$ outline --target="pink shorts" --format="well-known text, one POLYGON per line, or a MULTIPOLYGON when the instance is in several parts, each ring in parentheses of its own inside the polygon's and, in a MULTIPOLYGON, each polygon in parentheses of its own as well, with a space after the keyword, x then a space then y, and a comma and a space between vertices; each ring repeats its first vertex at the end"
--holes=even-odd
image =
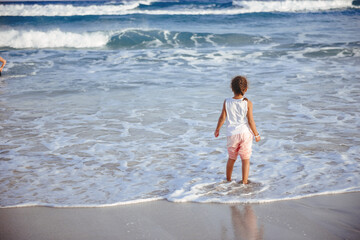
POLYGON ((250 132, 246 132, 242 133, 230 136, 227 137, 227 147, 230 160, 231 159, 237 159, 237 155, 240 155, 241 160, 242 159, 250 159, 252 151, 253 134, 250 132))

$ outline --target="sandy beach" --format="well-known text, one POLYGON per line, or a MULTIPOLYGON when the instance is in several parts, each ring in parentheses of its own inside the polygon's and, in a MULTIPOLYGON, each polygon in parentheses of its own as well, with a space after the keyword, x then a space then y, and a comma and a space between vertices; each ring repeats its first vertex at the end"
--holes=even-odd
POLYGON ((315 197, 262 204, 239 204, 235 205, 227 204, 175 203, 164 201, 157 201, 145 203, 101 208, 61 208, 39 207, 7 208, 0 209, 0 236, 1 240, 62 239, 180 239, 329 239, 360 239, 360 192, 343 194, 319 196, 315 197))

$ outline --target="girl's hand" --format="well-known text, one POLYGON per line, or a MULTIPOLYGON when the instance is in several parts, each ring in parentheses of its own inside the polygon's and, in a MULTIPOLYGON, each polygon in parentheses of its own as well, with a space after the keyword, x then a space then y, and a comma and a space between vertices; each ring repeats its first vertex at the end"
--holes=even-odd
POLYGON ((215 130, 214 135, 216 137, 220 136, 219 135, 219 130, 215 130))
POLYGON ((262 139, 261 138, 260 135, 256 135, 258 136, 255 136, 255 141, 258 142, 262 139))

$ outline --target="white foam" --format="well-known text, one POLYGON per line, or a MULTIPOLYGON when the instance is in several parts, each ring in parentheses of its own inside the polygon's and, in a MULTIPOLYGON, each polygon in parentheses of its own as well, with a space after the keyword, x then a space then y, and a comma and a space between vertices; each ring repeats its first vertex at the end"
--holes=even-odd
POLYGON ((352 7, 352 0, 315 0, 317 1, 311 0, 296 0, 274 1, 252 1, 234 0, 232 4, 244 7, 246 12, 287 12, 310 11, 320 11, 336 9, 340 9, 352 7))
POLYGON ((64 5, 54 4, 40 5, 36 4, 32 5, 17 4, 5 5, 0 5, 0 16, 73 16, 96 15, 116 15, 139 14, 162 15, 231 15, 261 12, 287 12, 310 11, 319 11, 348 8, 351 7, 358 8, 352 5, 352 0, 335 0, 329 1, 325 0, 313 1, 309 0, 305 1, 299 0, 287 0, 285 1, 235 1, 233 4, 239 6, 237 7, 226 9, 218 9, 184 8, 168 10, 144 10, 136 9, 140 3, 149 5, 152 1, 143 1, 122 5, 101 5, 79 6, 75 6, 68 4, 64 5))
MULTIPOLYGON (((282 201, 300 200, 301 199, 315 197, 320 196, 341 194, 357 192, 360 192, 359 187, 354 187, 350 188, 336 191, 327 191, 316 193, 291 197, 277 198, 271 199, 267 198, 261 199, 225 199, 217 197, 212 198, 208 198, 204 200, 196 200, 200 197, 198 195, 190 196, 180 199, 174 199, 173 196, 166 198, 167 197, 162 197, 143 199, 139 199, 128 201, 118 202, 106 204, 78 204, 72 205, 54 204, 34 203, 18 204, 14 205, 0 206, 0 209, 13 208, 38 207, 64 208, 102 208, 127 205, 138 204, 156 201, 166 200, 170 202, 179 203, 185 203, 189 202, 200 203, 210 203, 233 204, 247 204, 245 203, 257 204, 272 203, 282 201)), ((184 192, 182 191, 174 193, 176 195, 184 192)))
POLYGON ((72 205, 52 204, 45 204, 40 202, 38 203, 31 203, 12 205, 4 206, 0 206, 0 208, 4 209, 7 208, 15 208, 36 207, 41 207, 62 208, 101 208, 118 206, 136 204, 145 203, 155 201, 164 200, 164 198, 158 197, 158 198, 138 199, 129 201, 110 203, 112 204, 82 204, 72 205))
MULTIPOLYGON (((360 192, 360 187, 356 186, 343 189, 327 191, 321 191, 314 193, 297 194, 290 196, 284 196, 275 198, 259 197, 263 193, 274 190, 269 183, 264 183, 264 184, 253 182, 248 185, 241 184, 236 181, 228 182, 225 181, 221 182, 201 183, 193 185, 186 191, 186 187, 175 191, 165 199, 169 201, 177 203, 193 202, 204 203, 224 203, 228 204, 245 203, 267 203, 281 201, 302 199, 317 196, 355 192, 360 192)), ((300 189, 308 186, 311 184, 306 184, 302 186, 298 186, 300 189)), ((274 194, 279 196, 283 194, 279 192, 274 194)))
POLYGON ((179 203, 191 202, 204 203, 213 203, 234 204, 241 204, 248 203, 259 204, 276 202, 283 201, 298 200, 306 198, 314 197, 319 196, 330 195, 343 194, 345 193, 360 192, 360 188, 349 188, 349 189, 334 191, 327 191, 316 193, 291 197, 277 198, 272 199, 268 198, 260 199, 238 199, 234 198, 230 200, 226 200, 219 198, 210 198, 203 201, 189 201, 186 199, 174 200, 174 202, 179 203))
POLYGON ((107 4, 101 5, 80 6, 76 6, 69 4, 45 4, 47 5, 33 4, 30 5, 26 4, 9 4, 11 5, 4 4, 0 5, 0 16, 73 16, 96 15, 117 15, 128 14, 127 12, 132 10, 136 8, 141 4, 147 5, 157 1, 149 0, 142 0, 138 1, 134 0, 135 1, 123 1, 122 5, 117 4, 113 5, 111 2, 107 4))
POLYGON ((111 35, 103 32, 85 32, 83 33, 65 32, 58 29, 46 31, 26 30, 12 30, 0 31, 0 35, 2 36, 0 40, 0 47, 21 48, 96 48, 105 46, 109 39, 111 35))

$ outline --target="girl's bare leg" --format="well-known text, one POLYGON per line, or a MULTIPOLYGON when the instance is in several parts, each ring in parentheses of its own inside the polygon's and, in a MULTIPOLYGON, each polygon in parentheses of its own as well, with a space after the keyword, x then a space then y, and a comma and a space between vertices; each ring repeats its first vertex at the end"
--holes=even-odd
POLYGON ((234 164, 236 160, 237 159, 230 159, 229 157, 226 168, 226 173, 227 181, 231 181, 231 178, 234 164))
POLYGON ((250 159, 242 159, 242 180, 243 184, 248 184, 248 180, 250 165, 250 159))

